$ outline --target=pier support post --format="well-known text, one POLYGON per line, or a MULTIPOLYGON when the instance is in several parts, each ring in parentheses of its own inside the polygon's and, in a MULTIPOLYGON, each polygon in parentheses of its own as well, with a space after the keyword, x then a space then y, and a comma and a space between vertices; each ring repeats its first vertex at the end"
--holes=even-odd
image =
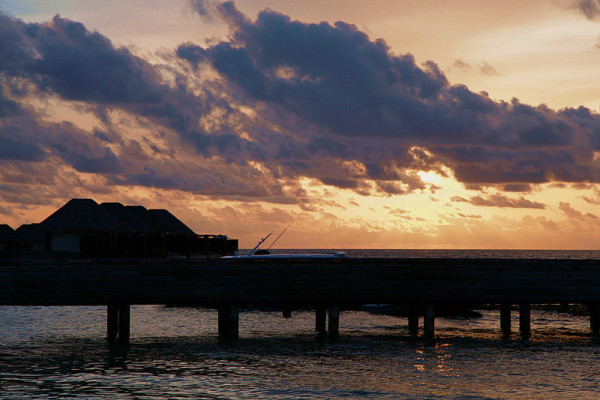
POLYGON ((316 333, 317 331, 319 335, 325 335, 326 333, 326 312, 327 314, 326 308, 322 307, 318 307, 316 308, 315 317, 315 327, 316 333))
POLYGON ((600 332, 600 302, 592 302, 588 304, 588 309, 590 316, 590 327, 593 335, 598 335, 600 332))
POLYGON ((109 341, 113 341, 118 338, 121 341, 128 341, 130 337, 130 305, 116 304, 107 305, 107 338, 109 341))
POLYGON ((282 307, 283 317, 287 319, 287 318, 291 318, 292 314, 292 311, 291 306, 287 305, 285 305, 282 307))
POLYGON ((435 309, 433 304, 427 304, 425 308, 424 321, 424 332, 425 338, 429 339, 434 338, 435 334, 435 309))
POLYGON ((239 336, 239 308, 235 305, 225 305, 218 308, 218 332, 220 337, 224 339, 237 339, 239 336))
POLYGON ((330 337, 337 337, 339 334, 339 306, 335 305, 333 305, 329 307, 329 309, 328 332, 330 337))
POLYGON ((409 332, 412 337, 417 337, 419 330, 419 318, 418 305, 414 303, 410 303, 408 307, 408 326, 409 332))
POLYGON ((118 333, 118 325, 119 321, 118 314, 118 305, 107 305, 107 339, 111 341, 116 340, 118 333))
POLYGON ((124 305, 122 304, 118 306, 118 339, 121 341, 128 341, 130 337, 130 305, 128 304, 124 305))
POLYGON ((505 301, 501 303, 500 310, 500 322, 502 333, 504 337, 510 337, 511 333, 511 313, 512 305, 509 301, 505 301))
POLYGON ((519 305, 519 320, 520 324, 519 326, 521 335, 523 340, 528 340, 530 336, 531 328, 531 307, 530 303, 526 302, 521 302, 519 305))

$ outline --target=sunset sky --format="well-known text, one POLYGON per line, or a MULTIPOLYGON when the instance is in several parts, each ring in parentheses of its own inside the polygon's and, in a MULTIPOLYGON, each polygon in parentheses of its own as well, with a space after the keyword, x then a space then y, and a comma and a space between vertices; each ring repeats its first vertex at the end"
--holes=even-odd
POLYGON ((600 249, 600 0, 479 1, 350 0, 266 1, 180 1, 0 0, 0 222, 13 226, 41 221, 73 197, 168 209, 197 233, 224 234, 240 240, 240 248, 249 248, 271 231, 276 236, 294 220, 275 248, 401 248, 600 249))

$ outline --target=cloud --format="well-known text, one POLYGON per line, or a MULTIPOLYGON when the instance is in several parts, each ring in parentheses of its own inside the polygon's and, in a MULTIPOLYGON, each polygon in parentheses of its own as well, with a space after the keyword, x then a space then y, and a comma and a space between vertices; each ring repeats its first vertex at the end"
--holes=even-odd
POLYGON ((543 203, 535 202, 528 200, 523 197, 517 199, 513 199, 501 194, 496 194, 488 197, 478 196, 471 198, 470 203, 477 206, 496 207, 523 208, 541 209, 545 209, 546 207, 543 203))
POLYGON ((516 184, 508 184, 503 186, 502 189, 505 192, 529 192, 533 189, 531 185, 527 183, 523 184, 518 184, 514 183, 516 184))
POLYGON ((0 85, 0 118, 12 117, 20 115, 22 112, 22 108, 19 103, 10 99, 5 96, 4 92, 5 92, 4 88, 0 85))
POLYGON ((452 196, 451 199, 452 202, 461 202, 468 203, 469 201, 469 200, 463 197, 459 196, 452 196))
POLYGON ((572 208, 569 203, 564 202, 560 202, 559 205, 559 209, 565 213, 568 217, 572 217, 579 218, 583 217, 582 213, 572 208))
POLYGON ((43 24, 28 23, 0 14, 0 25, 4 25, 0 33, 4 44, 0 46, 0 70, 10 75, 32 79, 41 89, 53 91, 66 99, 116 104, 120 103, 158 101, 166 89, 159 83, 152 67, 145 61, 133 55, 126 48, 114 48, 109 39, 99 33, 88 31, 83 24, 56 16, 49 23, 43 24))
POLYGON ((587 18, 591 20, 596 19, 600 14, 600 1, 596 0, 570 0, 566 5, 567 7, 575 9, 585 16, 587 18))
POLYGON ((471 204, 477 206, 492 207, 515 208, 546 209, 546 207, 543 203, 535 202, 526 199, 522 197, 515 199, 499 193, 488 196, 475 196, 468 199, 458 196, 453 196, 451 199, 452 202, 462 202, 471 204))
MULTIPOLYGON (((494 66, 490 65, 487 61, 483 61, 479 66, 479 71, 485 75, 492 76, 499 76, 501 75, 494 66)), ((473 66, 465 61, 461 59, 456 59, 451 69, 458 69, 464 71, 468 71, 472 70, 473 66)))
POLYGON ((56 16, 48 23, 25 23, 15 18, 0 14, 0 110, 0 160, 36 162, 40 177, 53 170, 48 163, 62 162, 79 172, 104 176, 108 183, 175 189, 197 192, 202 188, 207 195, 240 195, 286 203, 290 201, 277 182, 266 175, 258 176, 248 162, 260 158, 261 147, 241 138, 225 125, 210 135, 197 123, 200 117, 219 107, 231 114, 229 104, 215 95, 219 90, 206 86, 204 91, 194 92, 188 87, 183 74, 173 69, 174 85, 169 85, 156 67, 124 48, 117 48, 102 34, 90 31, 80 23, 56 16), (93 111, 105 127, 88 132, 69 123, 52 123, 43 120, 43 114, 31 107, 22 108, 27 96, 41 96, 79 102, 77 106, 85 111, 93 111), (127 136, 127 129, 148 129, 147 145, 127 136), (138 116, 126 123, 113 122, 116 110, 127 115, 138 116), (237 168, 227 167, 224 163, 237 163, 237 168), (170 142, 157 147, 156 142, 165 142, 166 136, 170 142), (210 173, 204 172, 210 159, 210 173), (201 183, 194 175, 204 177, 201 183), (178 138, 167 132, 175 132, 178 138), (180 167, 176 163, 188 163, 180 167), (229 175, 236 173, 235 180, 229 175))
POLYGON ((480 69, 480 71, 484 74, 490 76, 500 76, 501 74, 497 71, 495 67, 489 64, 489 63, 485 61, 481 64, 480 69))
MULTIPOLYGON (((369 138, 372 144, 392 139, 396 146, 422 145, 433 153, 433 158, 453 169, 458 179, 466 184, 501 185, 514 189, 554 181, 599 181, 599 172, 591 153, 599 148, 599 116, 585 108, 554 111, 542 105, 536 107, 524 104, 517 99, 508 102, 491 100, 485 93, 474 93, 463 85, 451 85, 435 63, 430 61, 418 66, 411 54, 393 55, 383 39, 373 40, 354 26, 342 22, 311 24, 303 23, 271 10, 261 11, 254 22, 243 16, 231 1, 217 8, 223 19, 230 25, 231 39, 206 48, 188 43, 179 47, 178 54, 195 68, 202 63, 212 66, 232 85, 244 92, 248 102, 256 102, 282 111, 286 117, 292 115, 300 120, 310 121, 322 131, 347 142, 357 138, 369 138)), ((482 72, 493 75, 499 74, 494 67, 484 61, 482 72)), ((465 68, 469 65, 458 59, 454 66, 465 68)))
POLYGON ((207 18, 211 18, 217 14, 217 3, 213 1, 201 0, 192 0, 190 2, 192 6, 193 10, 201 16, 207 18))
POLYGON ((40 161, 45 158, 46 154, 42 148, 33 144, 24 142, 18 139, 14 139, 7 137, 0 136, 0 160, 40 161))
POLYGON ((590 213, 584 214, 572 208, 570 204, 566 202, 560 202, 559 205, 559 209, 567 216, 572 219, 581 219, 596 220, 600 219, 599 217, 595 215, 590 213))
MULTIPOLYGON (((523 104, 517 99, 496 102, 483 92, 477 94, 464 85, 452 84, 432 60, 418 65, 412 54, 394 54, 382 39, 373 40, 355 26, 344 22, 311 24, 297 21, 272 10, 261 11, 254 21, 242 13, 233 2, 195 1, 192 5, 201 17, 221 18, 230 28, 228 39, 206 45, 185 42, 155 65, 80 23, 58 16, 45 23, 28 23, 0 13, 0 159, 21 163, 15 169, 36 168, 40 171, 57 171, 69 167, 74 173, 93 174, 109 185, 173 189, 220 198, 307 204, 300 182, 304 177, 364 195, 377 194, 397 195, 436 188, 421 181, 418 170, 453 176, 465 184, 479 187, 494 186, 505 191, 529 192, 535 184, 550 182, 598 182, 600 175, 593 153, 600 150, 600 117, 585 107, 556 110, 523 104), (47 97, 94 115, 99 125, 89 131, 68 123, 46 122, 42 112, 26 105, 28 96, 47 97)), ((508 204, 535 208, 536 204, 512 200, 508 204)), ((457 60, 455 68, 470 68, 464 61, 457 60)))
POLYGON ((463 70, 467 70, 471 69, 471 65, 465 61, 460 59, 456 59, 452 67, 463 70))

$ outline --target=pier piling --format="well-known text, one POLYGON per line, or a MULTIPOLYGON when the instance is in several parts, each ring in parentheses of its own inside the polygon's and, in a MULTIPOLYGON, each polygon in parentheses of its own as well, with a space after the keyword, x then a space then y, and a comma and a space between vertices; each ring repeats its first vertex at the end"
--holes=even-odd
POLYGON ((287 318, 291 318, 292 314, 292 307, 288 305, 286 305, 282 307, 283 317, 287 319, 287 318))
POLYGON ((590 325, 591 331, 593 335, 598 335, 600 332, 600 302, 592 302, 588 304, 588 309, 590 316, 590 325))
POLYGON ((524 340, 528 340, 530 336, 531 328, 531 307, 530 303, 526 302, 520 302, 519 307, 519 327, 522 339, 524 340))
POLYGON ((331 305, 329 308, 328 331, 330 337, 337 337, 339 334, 339 306, 335 305, 331 305))
POLYGON ((239 308, 235 305, 223 305, 218 310, 218 332, 220 337, 224 339, 237 339, 239 336, 239 308))
POLYGON ((111 341, 117 338, 119 328, 118 305, 107 305, 107 339, 111 341))
POLYGON ((118 307, 119 310, 118 313, 118 339, 121 341, 128 341, 130 337, 130 304, 120 305, 118 307))
POLYGON ((323 307, 317 307, 315 313, 315 327, 316 333, 317 331, 319 335, 325 335, 326 333, 326 316, 327 312, 325 308, 323 307))
POLYGON ((410 336, 414 337, 418 336, 419 328, 419 316, 418 307, 415 303, 410 303, 408 307, 408 325, 410 336))
POLYGON ((107 340, 113 341, 118 338, 121 341, 128 341, 130 337, 130 305, 118 304, 112 304, 107 306, 107 340))
POLYGON ((424 334, 426 338, 434 338, 435 334, 435 310, 434 305, 430 304, 425 305, 424 324, 424 334))
POLYGON ((500 310, 500 322, 502 333, 504 337, 509 337, 511 334, 511 313, 512 305, 510 301, 505 301, 501 303, 500 310))

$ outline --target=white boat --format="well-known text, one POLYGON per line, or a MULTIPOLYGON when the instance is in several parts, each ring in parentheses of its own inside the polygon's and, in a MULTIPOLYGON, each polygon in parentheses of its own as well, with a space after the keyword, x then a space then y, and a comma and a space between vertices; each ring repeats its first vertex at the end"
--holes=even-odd
POLYGON ((251 250, 245 255, 224 256, 223 259, 323 259, 342 258, 346 258, 346 252, 308 253, 274 254, 273 254, 268 250, 258 248, 272 233, 271 233, 264 238, 251 250))
POLYGON ((311 253, 283 254, 274 254, 270 253, 252 254, 243 255, 225 256, 221 258, 226 259, 308 259, 306 258, 315 259, 346 258, 346 253, 344 252, 311 253))

